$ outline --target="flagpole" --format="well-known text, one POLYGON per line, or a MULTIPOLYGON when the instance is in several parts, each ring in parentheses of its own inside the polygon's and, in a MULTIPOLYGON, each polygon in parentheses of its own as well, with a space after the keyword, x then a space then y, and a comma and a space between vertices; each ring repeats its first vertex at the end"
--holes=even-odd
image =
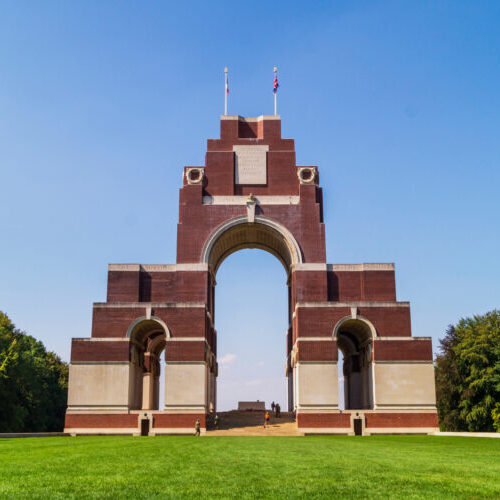
MULTIPOLYGON (((277 116, 277 91, 275 91, 274 94, 274 115, 277 116)), ((277 67, 274 67, 274 70, 275 78, 276 80, 277 72, 277 67)))
POLYGON ((224 115, 227 115, 227 104, 228 84, 228 69, 226 66, 224 70, 225 76, 225 80, 224 99, 224 115))

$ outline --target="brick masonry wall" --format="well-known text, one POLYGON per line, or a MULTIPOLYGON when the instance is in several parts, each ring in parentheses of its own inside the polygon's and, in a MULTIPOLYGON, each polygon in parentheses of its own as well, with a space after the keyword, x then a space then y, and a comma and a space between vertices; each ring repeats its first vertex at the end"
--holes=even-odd
POLYGON ((297 424, 299 428, 343 428, 350 429, 350 413, 297 413, 297 424))
POLYGON ((138 414, 66 414, 65 421, 65 429, 76 428, 138 428, 138 414))
POLYGON ((431 339, 415 339, 407 341, 389 340, 375 340, 373 347, 373 357, 374 361, 427 361, 432 362, 433 358, 432 347, 432 343, 431 339))
POLYGON ((71 358, 71 362, 89 362, 112 361, 118 361, 129 362, 129 342, 127 338, 122 341, 93 341, 89 339, 72 339, 71 358))
POLYGON ((204 341, 168 341, 165 351, 165 361, 204 361, 205 359, 206 345, 204 341))
POLYGON ((125 272, 117 271, 108 271, 108 279, 107 302, 136 302, 140 300, 139 291, 140 275, 140 271, 129 271, 125 272))
MULTIPOLYGON (((298 332, 297 333, 299 337, 303 337, 332 336, 336 325, 342 318, 350 316, 351 312, 349 307, 299 307, 296 312, 298 332)), ((372 322, 379 336, 411 336, 411 332, 410 311, 409 307, 382 307, 373 306, 369 307, 358 307, 358 314, 372 322)))
POLYGON ((192 428, 194 433, 194 431, 196 420, 199 419, 201 428, 206 428, 206 417, 204 413, 196 414, 182 414, 153 414, 153 429, 166 428, 192 428))
MULTIPOLYGON (((171 333, 172 337, 205 337, 206 319, 206 312, 204 308, 196 307, 154 307, 153 316, 158 317, 166 323, 171 333)), ((125 337, 129 326, 137 319, 145 316, 146 312, 146 306, 142 307, 118 308, 108 308, 94 307, 93 314, 92 337, 125 337)))
POLYGON ((328 341, 299 341, 298 344, 297 361, 338 361, 338 355, 337 342, 330 340, 328 341))
POLYGON ((328 289, 328 301, 396 301, 395 276, 394 271, 328 271, 327 275, 328 289))
POLYGON ((370 428, 418 427, 438 427, 438 417, 437 413, 367 413, 365 416, 365 427, 370 428))

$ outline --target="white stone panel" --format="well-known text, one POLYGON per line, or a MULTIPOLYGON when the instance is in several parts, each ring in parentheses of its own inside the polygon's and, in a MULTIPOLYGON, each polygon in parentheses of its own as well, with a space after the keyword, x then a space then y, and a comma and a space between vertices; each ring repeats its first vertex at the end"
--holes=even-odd
POLYGON ((178 408, 195 406, 200 407, 206 405, 206 386, 207 388, 205 363, 167 363, 165 367, 165 409, 178 408))
POLYGON ((435 395, 435 389, 434 368, 432 363, 375 363, 374 367, 375 377, 375 402, 377 409, 386 406, 390 407, 399 406, 434 406, 436 402, 435 395))
POLYGON ((258 145, 246 146, 236 145, 232 147, 235 154, 235 184, 239 184, 262 185, 267 183, 267 152, 270 148, 266 145, 258 145))
POLYGON ((296 369, 297 371, 297 403, 298 408, 307 407, 323 407, 338 408, 338 369, 336 363, 297 363, 296 369))
POLYGON ((86 363, 84 364, 70 364, 69 373, 68 407, 102 406, 109 407, 116 406, 127 407, 129 395, 129 363, 120 364, 86 363))

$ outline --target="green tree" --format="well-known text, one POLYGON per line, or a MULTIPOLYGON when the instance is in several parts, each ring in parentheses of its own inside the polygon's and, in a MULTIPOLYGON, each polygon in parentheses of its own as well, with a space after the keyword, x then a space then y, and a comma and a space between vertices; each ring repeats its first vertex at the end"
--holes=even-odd
POLYGON ((436 382, 437 404, 441 429, 447 431, 466 431, 475 432, 500 430, 500 311, 494 310, 483 315, 462 319, 454 326, 449 326, 444 337, 440 342, 440 353, 436 359, 436 382))
POLYGON ((18 330, 6 315, 0 311, 0 402, 0 432, 37 432, 61 431, 64 425, 64 414, 66 406, 67 394, 68 366, 55 353, 47 352, 42 342, 18 330))

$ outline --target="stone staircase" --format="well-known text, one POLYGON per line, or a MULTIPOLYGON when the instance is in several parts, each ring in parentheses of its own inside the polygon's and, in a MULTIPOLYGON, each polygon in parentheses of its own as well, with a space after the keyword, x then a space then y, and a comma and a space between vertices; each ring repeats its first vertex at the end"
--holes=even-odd
POLYGON ((295 419, 292 413, 281 412, 281 418, 276 418, 270 410, 271 419, 269 427, 264 428, 264 412, 240 411, 235 410, 231 411, 218 413, 219 419, 219 429, 208 428, 205 436, 299 436, 304 435, 297 430, 295 419))

